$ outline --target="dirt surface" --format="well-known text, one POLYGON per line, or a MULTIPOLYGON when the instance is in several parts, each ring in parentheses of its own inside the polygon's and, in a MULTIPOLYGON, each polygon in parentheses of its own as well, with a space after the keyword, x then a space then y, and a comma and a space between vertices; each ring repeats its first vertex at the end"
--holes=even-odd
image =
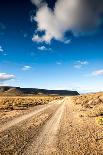
POLYGON ((94 117, 87 117, 86 114, 85 110, 83 109, 81 105, 75 105, 73 101, 72 102, 72 97, 65 97, 64 99, 56 101, 54 101, 47 105, 38 106, 31 110, 31 109, 22 113, 20 111, 20 113, 8 118, 7 116, 1 118, 0 125, 1 123, 0 130, 0 155, 103 155, 103 125, 98 125, 94 117))

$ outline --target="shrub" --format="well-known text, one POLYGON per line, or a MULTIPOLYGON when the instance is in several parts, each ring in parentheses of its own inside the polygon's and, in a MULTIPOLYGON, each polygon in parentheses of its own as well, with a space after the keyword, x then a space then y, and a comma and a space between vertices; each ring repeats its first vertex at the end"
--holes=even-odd
POLYGON ((103 116, 103 104, 95 106, 92 110, 88 112, 88 116, 92 117, 103 116))
POLYGON ((17 96, 18 97, 1 97, 0 100, 0 109, 12 109, 10 110, 15 109, 23 109, 37 105, 47 104, 52 101, 55 100, 63 98, 64 97, 56 96, 34 96, 30 97, 32 96, 28 97, 30 96, 21 97, 17 96))
POLYGON ((103 125, 103 117, 98 117, 96 120, 96 121, 99 125, 103 125))

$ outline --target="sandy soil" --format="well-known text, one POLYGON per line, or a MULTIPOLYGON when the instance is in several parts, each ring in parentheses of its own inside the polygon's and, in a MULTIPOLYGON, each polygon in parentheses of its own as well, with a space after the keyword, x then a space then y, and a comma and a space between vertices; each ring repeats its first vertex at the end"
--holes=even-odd
POLYGON ((72 102, 71 98, 66 98, 65 102, 69 104, 66 104, 64 114, 62 119, 60 123, 61 123, 60 129, 59 129, 57 137, 57 146, 59 149, 59 153, 57 154, 66 155, 103 155, 103 126, 96 124, 95 118, 91 118, 86 116, 85 112, 80 105, 76 105, 72 102))
MULTIPOLYGON (((15 116, 15 115, 10 119, 2 123, 2 119, 1 118, 0 135, 0 155, 103 155, 103 126, 96 123, 95 118, 90 118, 85 115, 85 111, 82 109, 81 105, 76 105, 72 102, 72 98, 71 97, 67 97, 62 100, 56 101, 54 101, 47 105, 37 106, 35 110, 35 108, 20 115, 15 116)), ((5 119, 6 120, 7 116, 5 119)))

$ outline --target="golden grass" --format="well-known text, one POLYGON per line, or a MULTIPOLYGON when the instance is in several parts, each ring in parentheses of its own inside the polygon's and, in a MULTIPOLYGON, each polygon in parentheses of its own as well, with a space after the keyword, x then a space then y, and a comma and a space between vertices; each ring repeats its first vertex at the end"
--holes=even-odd
POLYGON ((103 104, 101 104, 99 105, 94 106, 88 113, 88 116, 94 117, 103 116, 103 104))
POLYGON ((47 104, 52 101, 55 100, 63 98, 64 97, 56 96, 24 96, 20 97, 22 96, 10 97, 6 96, 8 97, 0 97, 0 109, 2 110, 6 110, 10 109, 8 110, 21 109, 26 109, 26 108, 34 106, 39 105, 47 104))
POLYGON ((76 104, 80 104, 83 108, 87 110, 87 116, 92 117, 96 117, 103 116, 103 93, 96 93, 94 94, 87 94, 73 97, 73 102, 76 104))
POLYGON ((103 102, 103 93, 96 93, 94 94, 87 94, 73 97, 73 102, 74 100, 75 104, 80 104, 84 107, 87 108, 91 108, 95 106, 96 105, 102 104, 103 102))

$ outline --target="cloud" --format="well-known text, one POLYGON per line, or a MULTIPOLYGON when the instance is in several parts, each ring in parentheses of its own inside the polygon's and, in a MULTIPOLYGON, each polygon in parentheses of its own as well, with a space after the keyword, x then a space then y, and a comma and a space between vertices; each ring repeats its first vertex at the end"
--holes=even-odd
POLYGON ((74 65, 74 68, 79 69, 81 69, 82 65, 79 64, 77 65, 78 64, 74 65))
POLYGON ((75 65, 74 64, 74 68, 79 69, 80 69, 84 66, 89 64, 88 61, 77 61, 75 65))
POLYGON ((14 79, 15 77, 15 75, 4 73, 0 73, 0 81, 2 82, 14 79))
POLYGON ((76 61, 80 64, 83 65, 87 65, 88 63, 88 61, 76 61))
POLYGON ((32 69, 32 67, 30 66, 23 66, 22 69, 23 71, 27 71, 32 69))
POLYGON ((1 45, 0 47, 0 52, 4 52, 4 51, 1 45))
POLYGON ((66 32, 70 31, 75 35, 80 34, 84 34, 87 32, 92 32, 97 29, 100 25, 102 20, 102 16, 101 15, 103 12, 103 0, 98 0, 100 1, 94 0, 57 0, 57 1, 53 10, 51 10, 48 6, 46 2, 42 4, 42 0, 31 0, 33 4, 35 4, 38 8, 36 15, 34 18, 34 19, 37 23, 37 31, 41 31, 40 32, 44 31, 46 33, 40 37, 39 34, 34 34, 33 39, 31 40, 38 42, 45 42, 50 43, 52 39, 55 39, 60 41, 64 41, 65 35, 66 32))
POLYGON ((62 65, 62 63, 60 62, 56 62, 57 65, 62 65))
POLYGON ((69 44, 73 41, 70 39, 63 42, 66 44, 69 44))
POLYGON ((98 76, 103 75, 103 69, 99 70, 97 70, 92 72, 91 75, 94 76, 98 76))
POLYGON ((0 48, 0 54, 4 55, 5 56, 9 55, 6 53, 5 52, 3 48, 2 47, 1 45, 0 48))
POLYGON ((38 50, 45 51, 51 51, 53 49, 49 48, 48 48, 44 46, 40 46, 39 48, 38 46, 38 50))
POLYGON ((2 55, 6 56, 9 54, 5 53, 2 55))
POLYGON ((37 5, 35 6, 39 7, 42 1, 43 0, 31 0, 32 4, 37 5))

